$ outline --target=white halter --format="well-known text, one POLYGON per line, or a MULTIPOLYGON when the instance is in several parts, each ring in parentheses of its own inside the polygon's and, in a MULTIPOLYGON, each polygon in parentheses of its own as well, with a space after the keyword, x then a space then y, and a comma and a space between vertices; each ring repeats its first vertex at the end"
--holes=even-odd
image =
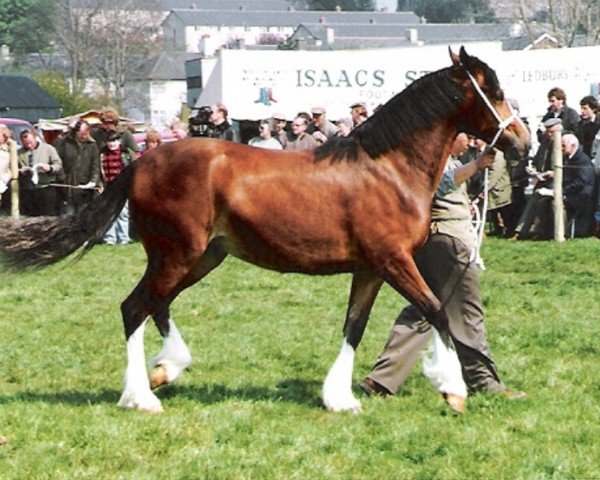
MULTIPOLYGON (((488 183, 488 168, 486 168, 484 175, 483 208, 479 217, 479 210, 475 207, 477 214, 475 229, 477 237, 476 245, 470 259, 478 265, 480 269, 485 270, 485 266, 483 260, 480 255, 480 251, 482 242, 487 211, 488 183)), ((514 120, 521 121, 516 114, 513 108, 508 104, 511 114, 507 119, 503 120, 500 116, 497 111, 483 92, 473 76, 467 70, 467 73, 475 89, 485 104, 496 119, 498 123, 498 130, 488 147, 493 148, 503 132, 514 120)))
POLYGON ((494 147, 499 138, 502 133, 514 120, 521 121, 508 102, 508 104, 511 114, 507 119, 503 120, 500 116, 497 111, 483 92, 474 77, 467 70, 467 73, 472 83, 474 88, 478 93, 483 101, 490 111, 494 116, 498 122, 498 130, 492 141, 489 145, 490 148, 494 147))

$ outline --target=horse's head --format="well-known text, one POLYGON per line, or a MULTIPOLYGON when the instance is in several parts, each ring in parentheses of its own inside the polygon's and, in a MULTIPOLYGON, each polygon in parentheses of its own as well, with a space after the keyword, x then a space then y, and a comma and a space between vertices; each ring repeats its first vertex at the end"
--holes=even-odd
POLYGON ((461 118, 461 130, 480 138, 489 144, 493 144, 505 153, 524 158, 529 151, 531 139, 529 131, 513 110, 504 95, 494 70, 477 58, 469 55, 462 46, 458 56, 450 50, 450 55, 453 62, 452 75, 455 80, 462 85, 465 93, 465 102, 460 112, 461 118))

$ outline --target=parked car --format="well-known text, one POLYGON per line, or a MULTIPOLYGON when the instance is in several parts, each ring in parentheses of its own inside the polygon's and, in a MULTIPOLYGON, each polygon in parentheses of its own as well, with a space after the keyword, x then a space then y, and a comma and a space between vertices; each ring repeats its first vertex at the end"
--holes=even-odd
MULTIPOLYGON (((4 118, 0 117, 0 123, 5 124, 11 130, 13 138, 21 147, 20 135, 22 131, 27 130, 35 130, 32 124, 25 120, 18 119, 12 118, 4 118)), ((38 139, 40 142, 44 142, 44 140, 38 133, 38 139)))

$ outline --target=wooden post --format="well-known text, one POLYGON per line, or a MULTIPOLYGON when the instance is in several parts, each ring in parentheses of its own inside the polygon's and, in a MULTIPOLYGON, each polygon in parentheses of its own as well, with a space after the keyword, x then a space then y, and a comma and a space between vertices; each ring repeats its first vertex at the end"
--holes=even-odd
POLYGON ((11 139, 9 142, 9 147, 11 179, 10 183, 11 187, 11 217, 16 220, 19 219, 19 187, 18 176, 19 172, 17 152, 17 145, 15 141, 11 139))
POLYGON ((563 160, 561 144, 561 140, 562 136, 560 131, 554 131, 552 139, 552 161, 554 174, 553 181, 553 187, 554 195, 553 199, 554 221, 554 239, 558 242, 565 242, 565 234, 564 229, 565 225, 564 220, 563 193, 562 185, 563 177, 563 160))

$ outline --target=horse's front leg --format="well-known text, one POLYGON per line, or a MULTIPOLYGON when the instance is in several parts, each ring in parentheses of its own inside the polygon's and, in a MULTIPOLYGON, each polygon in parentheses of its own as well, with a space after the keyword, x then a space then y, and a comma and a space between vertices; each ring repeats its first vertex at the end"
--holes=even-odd
POLYGON ((371 273, 363 272, 354 273, 344 329, 344 338, 339 355, 329 372, 324 382, 322 398, 325 406, 328 410, 336 412, 345 411, 351 411, 357 413, 361 411, 361 404, 354 396, 352 392, 352 376, 355 352, 363 336, 372 306, 376 298, 383 281, 371 273))
POLYGON ((385 279, 389 284, 422 312, 428 321, 438 332, 442 341, 446 347, 454 350, 454 344, 450 333, 448 317, 440 301, 431 290, 423 278, 418 269, 412 256, 406 254, 401 251, 397 251, 390 255, 385 263, 384 268, 383 275, 385 279))
POLYGON ((152 413, 161 413, 163 409, 160 401, 151 390, 148 380, 144 348, 144 334, 146 321, 145 319, 127 339, 127 365, 125 373, 124 388, 122 395, 117 406, 124 408, 133 408, 152 413))

